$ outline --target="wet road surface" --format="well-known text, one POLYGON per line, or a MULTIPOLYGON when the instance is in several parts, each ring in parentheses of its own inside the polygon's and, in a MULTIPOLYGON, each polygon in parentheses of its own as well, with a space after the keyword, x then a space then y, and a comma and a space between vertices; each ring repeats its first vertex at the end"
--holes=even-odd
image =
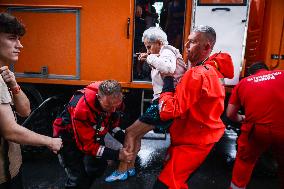
MULTIPOLYGON (((104 182, 104 178, 110 174, 117 167, 117 162, 112 162, 102 177, 95 180, 91 188, 94 189, 151 189, 155 181, 157 176, 162 168, 163 159, 170 142, 169 136, 167 136, 165 140, 152 140, 146 139, 142 140, 141 150, 138 155, 137 162, 137 175, 128 179, 127 181, 121 182, 108 183, 104 182)), ((224 136, 212 151, 204 163, 188 181, 190 189, 226 189, 229 187, 233 162, 236 153, 235 148, 235 144, 236 134, 229 129, 224 136)), ((56 156, 48 152, 45 152, 40 154, 26 155, 25 156, 23 167, 23 180, 26 189, 55 189, 64 188, 64 184, 66 177, 63 169, 59 164, 56 156)), ((279 180, 274 176, 267 177, 268 174, 256 174, 255 172, 247 189, 262 189, 266 188, 273 189, 279 189, 279 180)), ((149 137, 164 137, 164 135, 158 135, 150 134, 149 137)), ((119 148, 112 140, 109 145, 112 145, 119 148)))

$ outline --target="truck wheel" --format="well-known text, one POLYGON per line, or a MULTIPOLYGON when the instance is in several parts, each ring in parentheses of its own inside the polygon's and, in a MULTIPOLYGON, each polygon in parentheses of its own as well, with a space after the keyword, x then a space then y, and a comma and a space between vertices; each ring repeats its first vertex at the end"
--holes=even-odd
MULTIPOLYGON (((29 84, 20 84, 21 88, 26 95, 30 102, 31 111, 35 110, 43 101, 42 95, 40 93, 33 85, 29 84)), ((27 156, 33 156, 34 153, 40 153, 44 151, 46 149, 43 147, 37 147, 26 145, 22 145, 23 158, 27 158, 27 156)), ((34 132, 42 134, 47 132, 43 131, 46 130, 45 126, 37 123, 41 123, 40 119, 37 121, 32 121, 31 124, 28 125, 27 128, 34 131, 34 132)), ((17 116, 17 121, 20 125, 21 124, 28 118, 24 118, 17 116)), ((37 117, 41 118, 41 116, 37 116, 37 117)))
POLYGON ((31 105, 31 110, 33 110, 40 105, 43 101, 43 99, 40 93, 33 85, 29 84, 21 84, 21 87, 23 91, 26 95, 30 101, 31 105))
MULTIPOLYGON (((29 84, 20 84, 21 88, 26 95, 30 102, 31 111, 32 111, 40 105, 43 101, 43 99, 40 93, 33 85, 29 84)), ((24 122, 26 118, 23 118, 19 116, 17 116, 17 121, 20 125, 21 124, 24 122)))

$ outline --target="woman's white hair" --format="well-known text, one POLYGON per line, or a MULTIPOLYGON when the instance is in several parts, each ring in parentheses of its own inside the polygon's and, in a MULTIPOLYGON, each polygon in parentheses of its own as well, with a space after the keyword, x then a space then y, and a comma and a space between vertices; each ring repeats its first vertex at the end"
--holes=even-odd
POLYGON ((149 28, 143 32, 142 41, 143 43, 146 40, 150 42, 154 42, 159 41, 164 45, 168 45, 167 36, 165 32, 159 27, 151 27, 149 28))

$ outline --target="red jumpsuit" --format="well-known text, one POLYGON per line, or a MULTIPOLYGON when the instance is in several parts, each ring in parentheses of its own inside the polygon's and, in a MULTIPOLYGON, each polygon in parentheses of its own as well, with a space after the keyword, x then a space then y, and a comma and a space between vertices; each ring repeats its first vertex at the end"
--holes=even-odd
POLYGON ((173 123, 170 128, 171 144, 168 151, 164 168, 158 178, 161 182, 168 186, 169 189, 188 189, 187 182, 190 175, 201 165, 216 142, 220 139, 224 132, 225 127, 220 118, 224 108, 225 89, 220 80, 220 74, 212 65, 204 63, 205 65, 196 66, 188 70, 184 75, 180 82, 176 87, 175 93, 171 92, 166 92, 161 94, 159 102, 161 110, 160 111, 160 115, 163 120, 174 119, 173 123))
POLYGON ((242 125, 241 130, 241 134, 238 139, 238 148, 237 155, 233 171, 231 187, 233 189, 241 189, 246 188, 251 176, 252 171, 259 156, 270 147, 271 147, 279 166, 280 179, 284 181, 283 165, 284 167, 284 121, 283 117, 284 107, 284 71, 274 71, 260 70, 255 74, 240 81, 238 85, 235 86, 230 98, 229 103, 239 107, 240 106, 244 108, 245 112, 245 121, 242 125))

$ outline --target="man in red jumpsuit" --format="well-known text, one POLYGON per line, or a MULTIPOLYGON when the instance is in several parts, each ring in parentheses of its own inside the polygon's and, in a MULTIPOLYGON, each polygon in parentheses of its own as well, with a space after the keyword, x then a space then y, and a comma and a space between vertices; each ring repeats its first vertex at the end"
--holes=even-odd
POLYGON ((65 185, 65 188, 87 189, 91 186, 93 179, 103 174, 104 171, 107 166, 107 160, 121 160, 130 161, 133 157, 133 153, 128 153, 125 149, 115 150, 109 148, 104 145, 104 137, 108 132, 122 144, 124 141, 124 132, 119 128, 120 120, 120 116, 123 105, 122 100, 123 96, 121 86, 116 80, 108 80, 101 82, 96 82, 91 84, 82 90, 77 91, 66 106, 64 110, 58 118, 54 121, 53 128, 54 136, 63 138, 63 147, 59 156, 59 161, 64 168, 68 178, 65 185))
POLYGON ((197 26, 189 36, 186 45, 189 63, 191 67, 184 75, 174 91, 173 89, 172 78, 168 76, 164 78, 164 88, 159 100, 160 110, 160 115, 163 120, 174 119, 173 123, 170 128, 171 144, 167 152, 165 165, 158 178, 154 186, 155 189, 188 189, 187 181, 191 174, 200 166, 207 156, 216 142, 220 139, 224 132, 225 127, 220 118, 224 108, 225 89, 222 81, 224 77, 232 78, 234 73, 233 64, 230 56, 225 53, 220 53, 209 56, 214 46, 216 39, 216 34, 213 28, 206 26, 197 26))
POLYGON ((241 133, 238 139, 238 149, 232 176, 231 189, 245 189, 249 181, 256 162, 260 155, 270 147, 279 165, 279 175, 282 182, 284 181, 284 121, 283 117, 284 107, 284 72, 279 70, 269 71, 266 65, 262 62, 258 62, 249 67, 249 73, 252 75, 240 81, 240 83, 236 86, 232 92, 227 110, 227 116, 232 120, 238 122, 242 122, 241 133), (242 106, 246 114, 241 116, 238 112, 242 106))

